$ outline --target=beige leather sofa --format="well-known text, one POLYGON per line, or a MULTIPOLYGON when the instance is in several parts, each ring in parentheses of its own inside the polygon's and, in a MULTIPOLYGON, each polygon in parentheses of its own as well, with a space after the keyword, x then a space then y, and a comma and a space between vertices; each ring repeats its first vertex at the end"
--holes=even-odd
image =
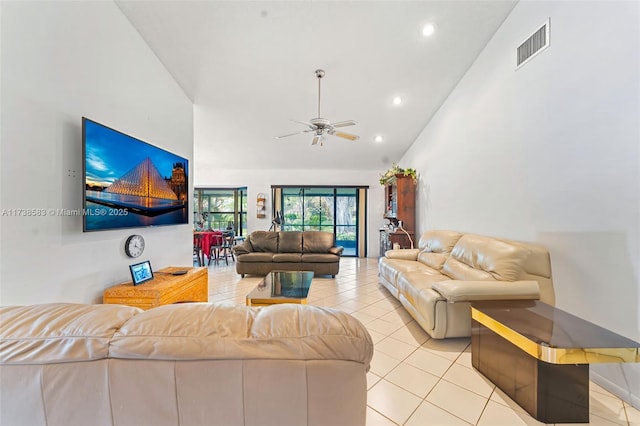
POLYGON ((462 337, 471 335, 470 302, 480 300, 519 299, 538 299, 552 305, 555 301, 549 254, 544 247, 534 244, 450 231, 429 231, 422 234, 417 249, 389 250, 379 260, 379 277, 382 284, 401 302, 403 306, 428 334, 435 338, 462 337))
POLYGON ((338 274, 340 258, 344 247, 335 246, 334 236, 331 232, 311 231, 253 231, 245 242, 233 248, 236 255, 236 271, 243 276, 247 274, 259 275, 263 276, 274 270, 312 271, 317 275, 330 275, 334 277, 338 274))
POLYGON ((121 305, 50 304, 0 308, 0 425, 226 425, 365 425, 366 377, 373 350, 371 338, 362 324, 348 314, 324 308, 286 304, 265 308, 256 308, 219 304, 194 303, 163 306, 146 311, 121 305))

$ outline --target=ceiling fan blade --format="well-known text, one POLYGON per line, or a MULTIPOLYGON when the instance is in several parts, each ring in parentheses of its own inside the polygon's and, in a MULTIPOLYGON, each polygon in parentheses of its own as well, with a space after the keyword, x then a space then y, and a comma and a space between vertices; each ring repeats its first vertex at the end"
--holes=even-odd
POLYGON ((297 123, 302 124, 308 127, 312 130, 316 130, 317 128, 317 126, 313 124, 312 123, 295 120, 290 120, 297 123))
POLYGON ((352 120, 346 120, 348 121, 343 121, 335 123, 332 123, 333 128, 338 127, 342 127, 351 126, 357 124, 357 122, 352 120))
POLYGON ((313 131, 314 130, 306 130, 304 131, 303 131, 287 134, 279 136, 276 136, 277 139, 283 138, 291 136, 296 135, 313 131))
POLYGON ((354 141, 359 139, 359 136, 347 133, 341 132, 335 132, 335 136, 347 139, 354 141))
POLYGON ((318 142, 320 138, 320 136, 319 135, 315 135, 312 141, 312 145, 316 145, 318 142))

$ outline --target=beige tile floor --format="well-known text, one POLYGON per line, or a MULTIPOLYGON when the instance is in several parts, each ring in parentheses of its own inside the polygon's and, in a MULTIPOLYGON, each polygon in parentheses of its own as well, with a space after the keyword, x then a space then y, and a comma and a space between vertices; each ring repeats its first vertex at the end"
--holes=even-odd
MULTIPOLYGON (((452 425, 509 426, 542 424, 529 415, 471 366, 470 339, 431 339, 377 280, 377 259, 342 258, 339 274, 333 279, 329 277, 315 278, 308 299, 309 304, 334 308, 350 313, 361 321, 369 331, 375 344, 374 355, 368 375, 368 393, 367 426, 405 425, 409 426, 436 425, 452 425)), ((209 302, 228 301, 244 305, 246 296, 257 284, 259 277, 248 276, 242 279, 235 272, 235 263, 220 262, 209 266, 209 302)), ((640 426, 640 412, 594 383, 590 385, 590 424, 640 426)))

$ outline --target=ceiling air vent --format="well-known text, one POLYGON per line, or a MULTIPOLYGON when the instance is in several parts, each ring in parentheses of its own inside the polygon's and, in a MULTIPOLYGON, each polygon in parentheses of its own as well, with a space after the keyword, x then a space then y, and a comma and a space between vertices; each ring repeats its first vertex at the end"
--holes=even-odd
POLYGON ((548 20, 529 37, 517 47, 516 56, 517 60, 516 69, 517 69, 526 63, 547 47, 549 46, 549 20, 548 20))

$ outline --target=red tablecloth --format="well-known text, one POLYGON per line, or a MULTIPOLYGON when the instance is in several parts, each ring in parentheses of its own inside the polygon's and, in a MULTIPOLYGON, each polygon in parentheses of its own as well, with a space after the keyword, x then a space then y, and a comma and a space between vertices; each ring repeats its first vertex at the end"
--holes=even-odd
POLYGON ((194 232, 194 236, 196 235, 200 235, 202 239, 202 250, 204 255, 209 258, 211 253, 210 250, 212 245, 222 245, 223 233, 222 231, 200 231, 194 232))

